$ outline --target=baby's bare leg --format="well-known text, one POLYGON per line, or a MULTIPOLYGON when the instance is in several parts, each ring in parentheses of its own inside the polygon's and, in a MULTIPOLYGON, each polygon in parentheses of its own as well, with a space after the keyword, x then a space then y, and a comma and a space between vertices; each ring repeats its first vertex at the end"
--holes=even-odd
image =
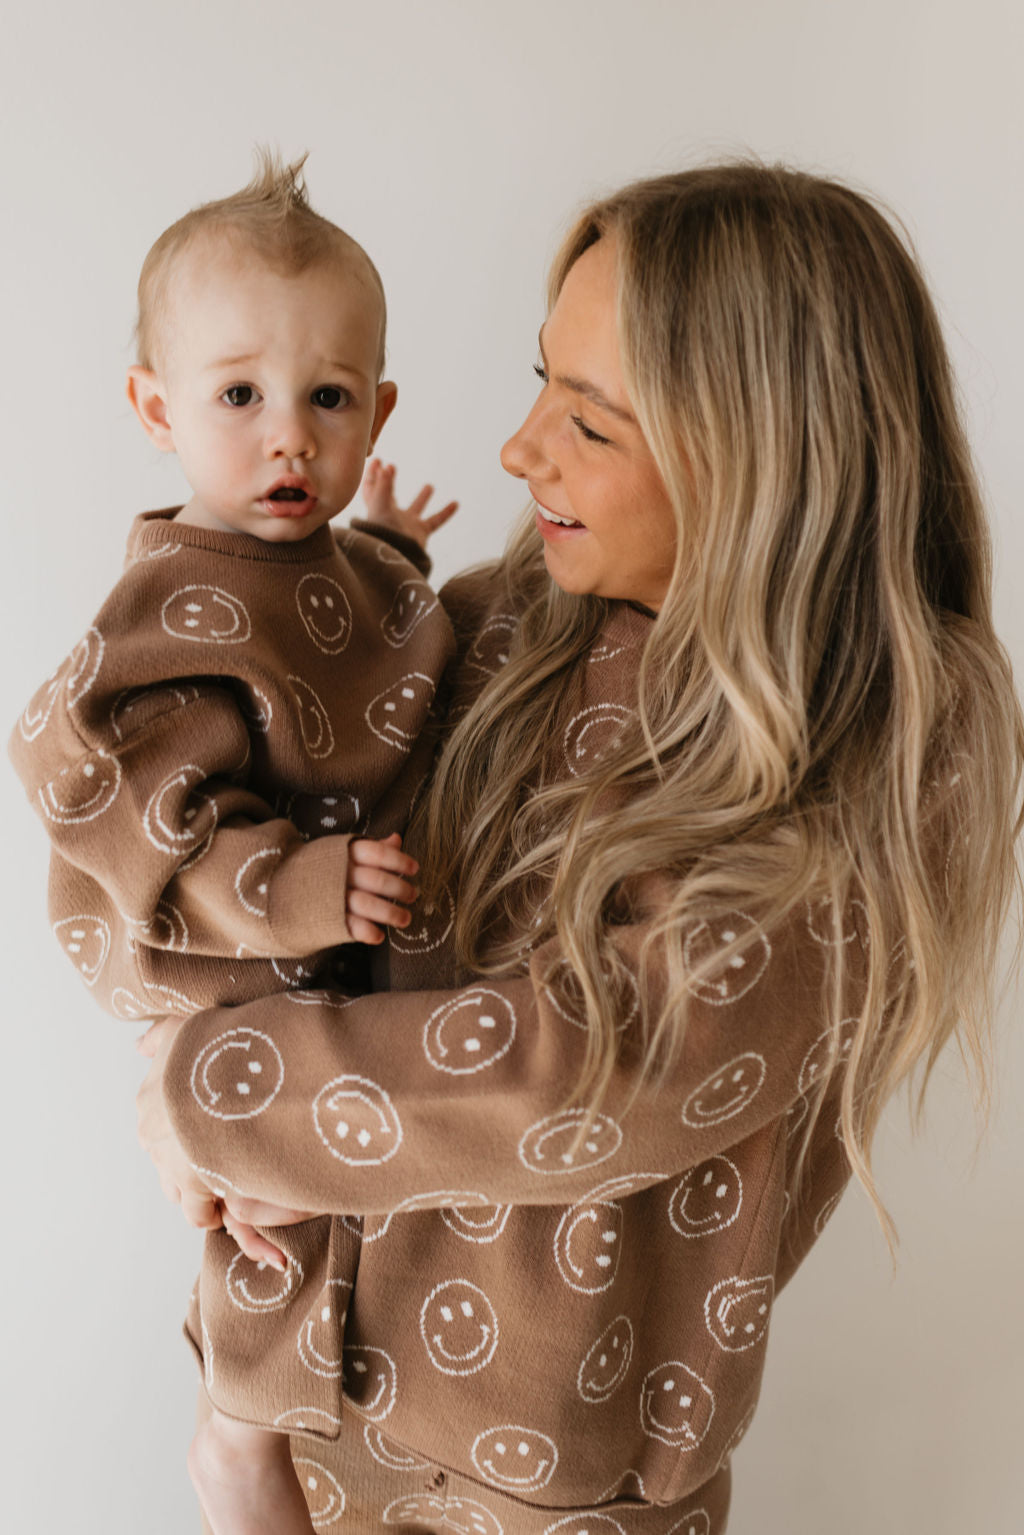
POLYGON ((198 1430, 189 1451, 188 1467, 202 1507, 204 1535, 294 1535, 315 1535, 308 1509, 292 1463, 287 1435, 243 1424, 227 1418, 207 1406, 205 1421, 201 1404, 198 1430))

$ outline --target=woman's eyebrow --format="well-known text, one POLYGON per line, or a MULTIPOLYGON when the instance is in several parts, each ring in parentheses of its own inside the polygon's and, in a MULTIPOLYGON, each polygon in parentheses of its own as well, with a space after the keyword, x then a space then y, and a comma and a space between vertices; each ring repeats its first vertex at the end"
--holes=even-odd
MULTIPOLYGON (((571 391, 581 395, 615 418, 635 426, 636 420, 632 413, 611 401, 595 384, 575 376, 560 373, 555 376, 555 382, 571 391)), ((538 343, 542 360, 547 368, 547 361, 543 344, 543 325, 538 335, 538 343)))

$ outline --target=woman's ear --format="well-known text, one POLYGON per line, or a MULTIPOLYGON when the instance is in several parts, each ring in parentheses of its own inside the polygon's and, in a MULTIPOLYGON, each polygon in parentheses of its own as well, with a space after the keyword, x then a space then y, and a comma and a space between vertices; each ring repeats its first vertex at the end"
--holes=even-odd
POLYGON ((167 392, 164 383, 153 370, 134 365, 129 368, 126 383, 126 393, 134 411, 148 437, 162 452, 174 452, 174 444, 168 414, 167 392))

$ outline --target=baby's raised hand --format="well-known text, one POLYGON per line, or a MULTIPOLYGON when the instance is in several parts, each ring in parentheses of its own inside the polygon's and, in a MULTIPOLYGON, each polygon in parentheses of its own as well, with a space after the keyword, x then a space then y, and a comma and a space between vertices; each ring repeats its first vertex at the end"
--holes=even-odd
POLYGON ((353 941, 376 945, 384 940, 383 926, 406 927, 412 918, 408 906, 419 894, 417 887, 410 882, 418 872, 419 864, 401 850, 401 837, 396 833, 383 840, 363 838, 350 841, 346 886, 346 918, 353 941))
POLYGON ((394 492, 396 469, 395 465, 385 465, 375 457, 368 464, 361 487, 369 518, 411 538, 422 548, 426 547, 429 537, 448 521, 457 510, 458 502, 452 501, 427 516, 426 509, 434 490, 433 486, 425 484, 407 508, 399 507, 394 492))

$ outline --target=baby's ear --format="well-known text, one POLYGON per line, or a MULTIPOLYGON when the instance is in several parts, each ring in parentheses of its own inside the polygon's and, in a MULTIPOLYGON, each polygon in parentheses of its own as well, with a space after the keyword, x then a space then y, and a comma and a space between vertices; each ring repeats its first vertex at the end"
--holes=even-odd
POLYGON ((153 370, 134 365, 129 368, 126 383, 126 393, 135 413, 148 437, 161 451, 169 452, 175 451, 168 414, 167 393, 162 381, 153 370))

